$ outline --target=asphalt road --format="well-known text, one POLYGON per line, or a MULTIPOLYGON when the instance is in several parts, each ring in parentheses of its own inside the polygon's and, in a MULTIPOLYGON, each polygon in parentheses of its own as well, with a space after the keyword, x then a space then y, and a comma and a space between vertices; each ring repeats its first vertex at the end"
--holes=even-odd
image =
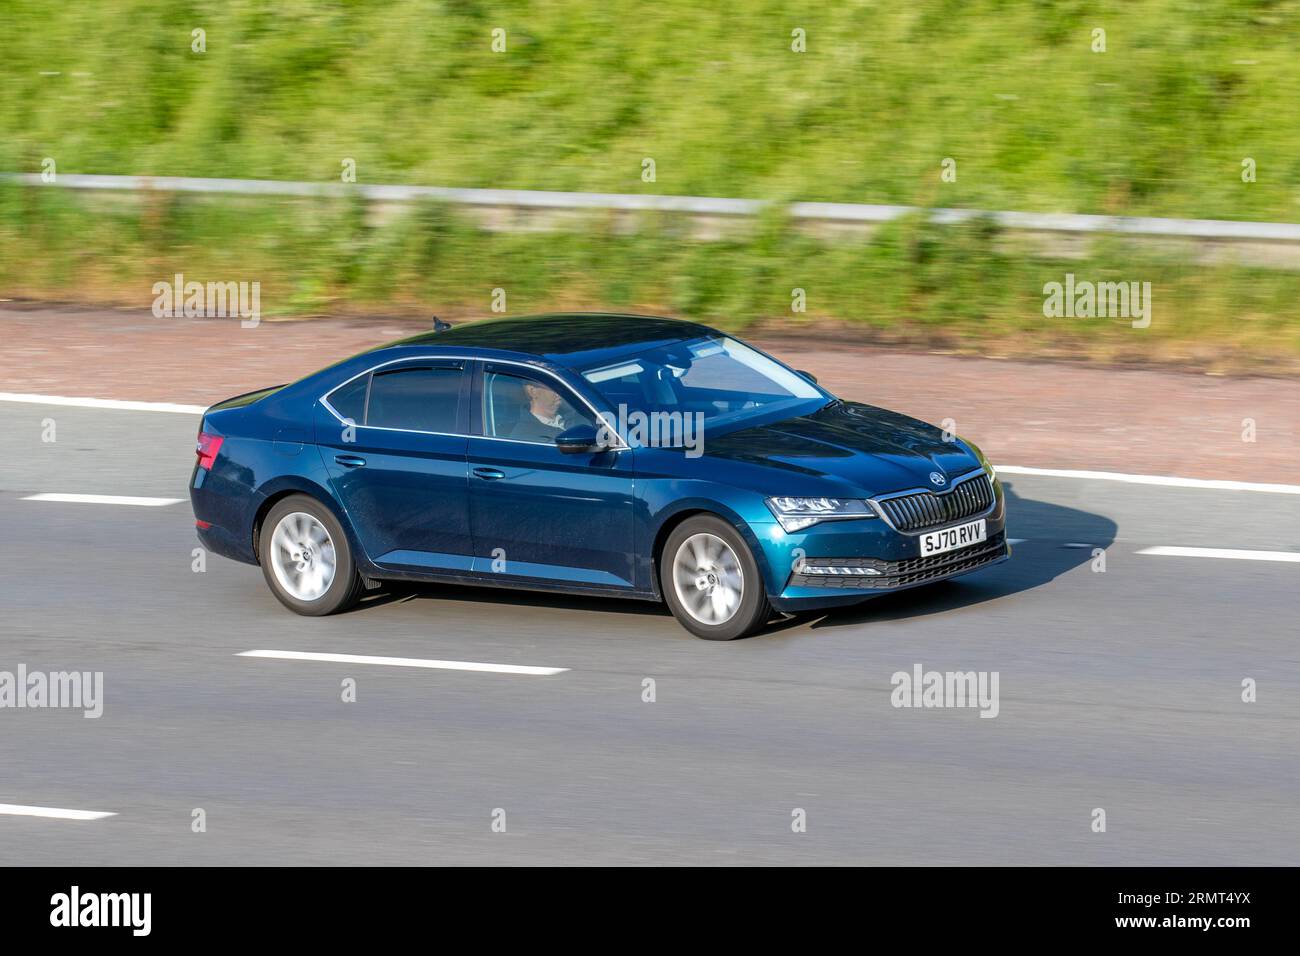
POLYGON ((1025 539, 1007 565, 821 618, 788 621, 744 642, 697 641, 655 606, 454 587, 383 596, 351 613, 323 620, 294 617, 271 597, 257 569, 210 556, 205 572, 192 571, 194 536, 188 501, 160 508, 22 500, 43 492, 185 497, 197 420, 194 416, 0 403, 0 671, 103 671, 104 716, 86 720, 79 710, 0 709, 0 804, 112 811, 92 822, 0 814, 0 860, 9 864, 350 864, 539 863, 1300 864, 1300 661, 1296 562, 1138 555, 1147 546, 1178 546, 1300 552, 1300 497, 1011 475, 1011 535, 1025 539), (923 669, 999 672, 1000 711, 992 720, 971 709, 903 709, 890 706, 892 673, 923 669), (254 648, 564 667, 551 677, 237 657, 254 648), (1242 679, 1257 680, 1258 701, 1241 701, 1242 679), (1092 546, 1106 549, 1106 572, 1093 571, 1092 546), (356 703, 341 701, 343 679, 356 679, 356 703), (807 832, 791 832, 794 808, 806 810, 807 832), (1106 833, 1092 832, 1093 808, 1106 810, 1106 833), (45 418, 55 421, 57 442, 40 441, 45 418), (194 809, 206 812, 206 833, 191 832, 194 809), (642 702, 643 679, 655 679, 656 702, 642 702), (496 809, 505 810, 505 833, 491 828, 496 809))

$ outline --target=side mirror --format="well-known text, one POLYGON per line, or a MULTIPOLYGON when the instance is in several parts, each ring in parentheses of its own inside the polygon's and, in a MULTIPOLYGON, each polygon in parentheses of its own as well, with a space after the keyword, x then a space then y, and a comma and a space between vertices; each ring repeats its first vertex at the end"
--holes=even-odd
POLYGON ((803 377, 811 383, 816 384, 818 380, 812 373, 802 370, 796 370, 796 373, 803 377))
POLYGON ((577 454, 585 452, 602 450, 604 446, 599 442, 596 428, 589 424, 580 424, 567 429, 556 436, 555 443, 560 452, 567 454, 577 454))

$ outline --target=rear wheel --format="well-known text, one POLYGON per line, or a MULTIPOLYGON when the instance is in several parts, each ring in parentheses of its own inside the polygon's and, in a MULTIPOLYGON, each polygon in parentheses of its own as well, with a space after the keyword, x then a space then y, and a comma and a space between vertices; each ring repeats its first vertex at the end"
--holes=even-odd
POLYGON ((665 545, 660 564, 660 583, 666 602, 679 623, 696 636, 710 640, 732 640, 752 633, 764 625, 772 615, 757 564, 746 542, 730 524, 714 516, 701 515, 687 519, 671 533, 665 545))
POLYGON ((259 554, 264 575, 271 590, 284 605, 297 613, 310 616, 322 616, 343 610, 355 603, 363 588, 344 530, 329 509, 308 495, 291 495, 274 505, 263 522, 260 531, 259 554))

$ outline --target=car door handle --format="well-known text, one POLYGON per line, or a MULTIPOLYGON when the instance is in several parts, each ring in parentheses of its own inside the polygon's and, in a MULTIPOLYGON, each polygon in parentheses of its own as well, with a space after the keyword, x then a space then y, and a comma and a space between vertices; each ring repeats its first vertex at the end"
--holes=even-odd
POLYGON ((473 474, 478 477, 487 480, 496 480, 506 477, 505 472, 498 469, 485 467, 478 467, 473 469, 473 474))
POLYGON ((366 463, 366 459, 353 455, 336 455, 335 458, 336 463, 349 468, 363 467, 366 463))

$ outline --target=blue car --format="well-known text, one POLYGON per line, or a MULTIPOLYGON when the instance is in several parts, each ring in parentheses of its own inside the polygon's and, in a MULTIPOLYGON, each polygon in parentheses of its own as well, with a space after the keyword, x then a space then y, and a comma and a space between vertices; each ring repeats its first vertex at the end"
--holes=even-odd
POLYGON ((703 639, 730 640, 755 632, 773 616, 844 605, 983 568, 1007 559, 1004 496, 994 469, 976 446, 902 414, 835 398, 814 379, 715 329, 686 321, 625 315, 560 314, 449 325, 357 355, 296 382, 228 399, 205 411, 190 490, 200 542, 213 552, 261 567, 268 585, 283 605, 305 616, 341 612, 384 581, 463 583, 665 601, 684 628, 703 639))

